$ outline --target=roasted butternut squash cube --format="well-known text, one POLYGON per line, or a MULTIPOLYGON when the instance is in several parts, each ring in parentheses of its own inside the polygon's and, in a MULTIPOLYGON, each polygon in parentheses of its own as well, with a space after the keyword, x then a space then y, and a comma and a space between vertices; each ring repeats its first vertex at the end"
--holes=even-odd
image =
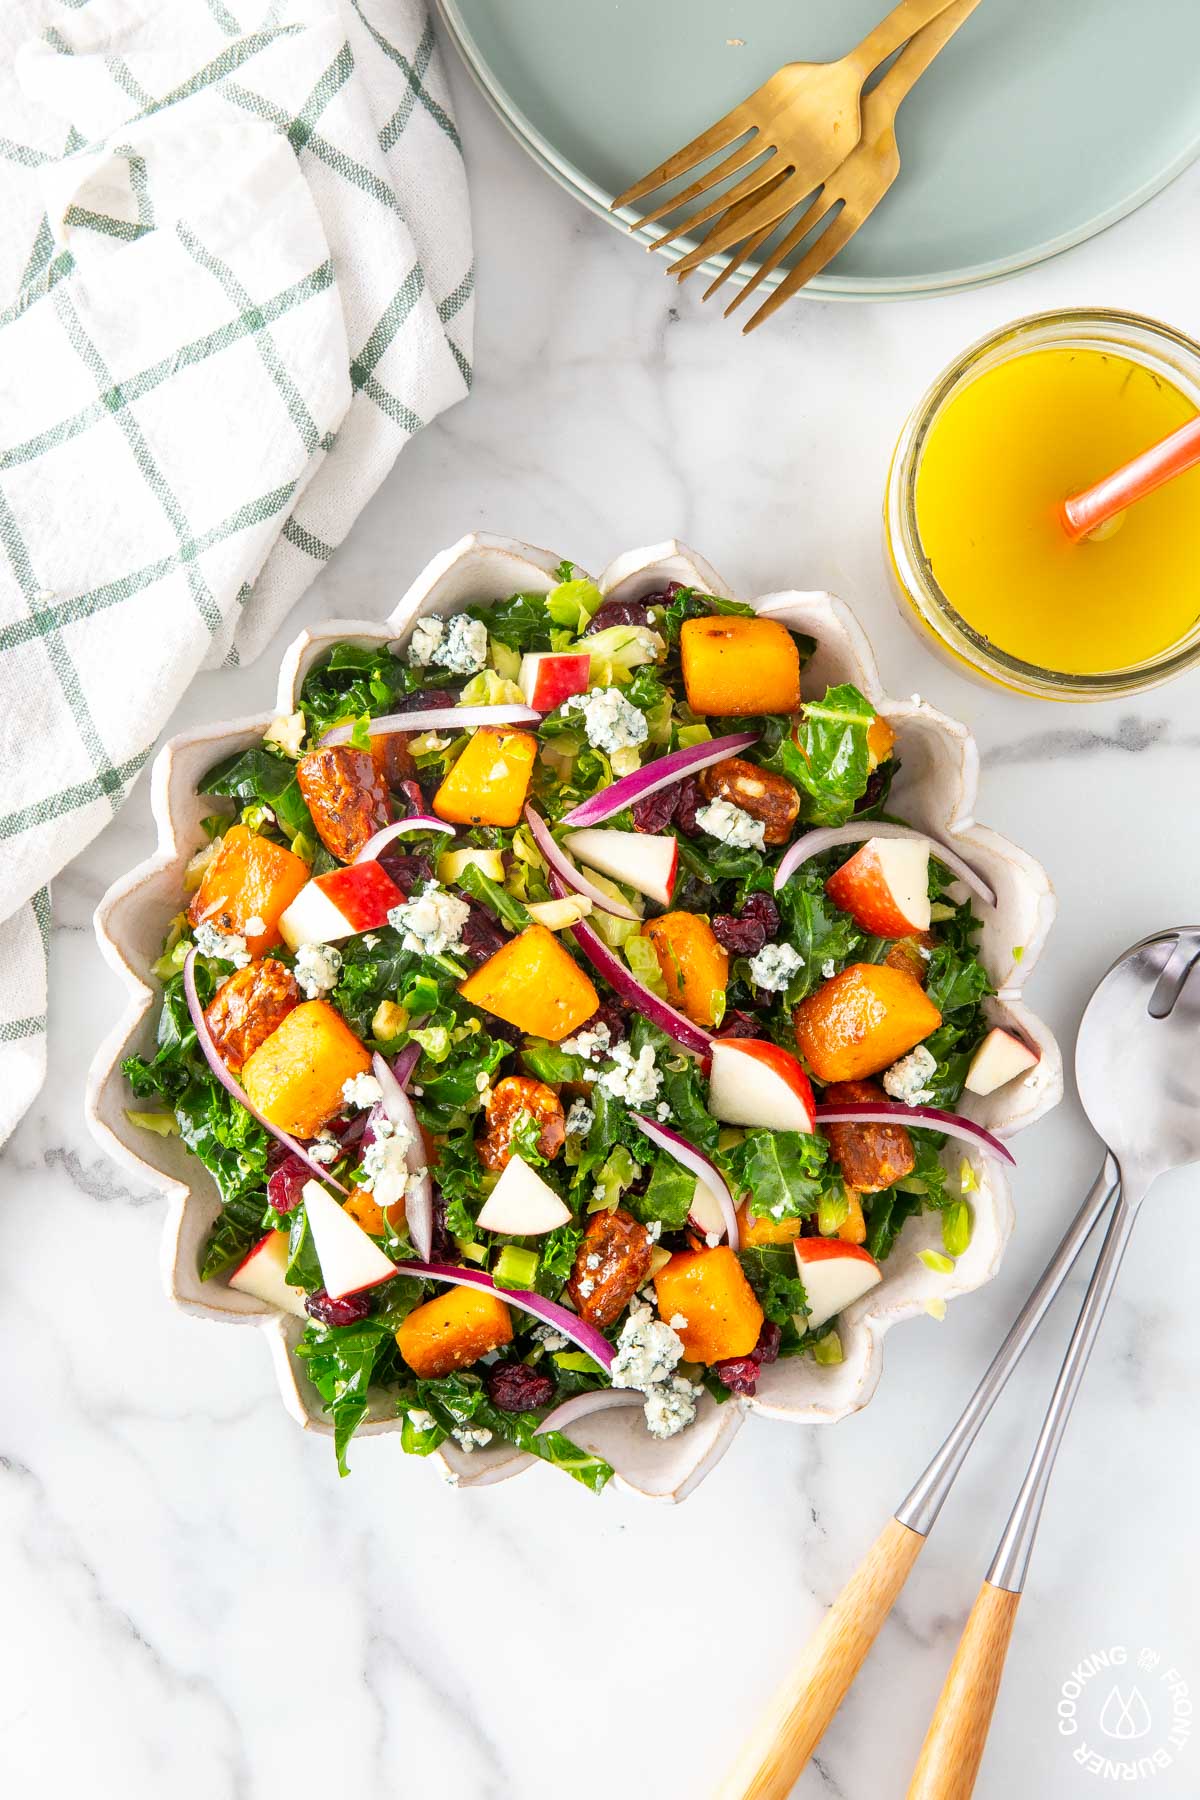
POLYGON ((801 1233, 802 1220, 798 1218, 779 1220, 757 1216, 750 1211, 749 1201, 744 1201, 738 1209, 739 1236, 741 1245, 745 1248, 759 1246, 787 1244, 795 1240, 801 1233))
POLYGON ((669 1000, 696 1024, 712 1026, 723 1011, 723 1002, 728 980, 729 955, 716 938, 707 920, 694 912, 668 912, 648 922, 644 929, 653 944, 669 1000))
POLYGON ((244 935, 252 956, 281 942, 278 920, 308 880, 309 867, 298 855, 238 823, 228 829, 187 910, 193 928, 207 922, 223 933, 244 935), (247 922, 261 919, 264 929, 260 932, 246 933, 247 922))
POLYGON ((521 820, 537 750, 537 739, 525 731, 486 726, 475 731, 434 797, 433 811, 447 822, 469 825, 515 826, 521 820))
POLYGON ((354 1187, 343 1204, 343 1210, 351 1216, 369 1236, 379 1237, 384 1235, 388 1222, 397 1232, 403 1225, 407 1214, 403 1198, 390 1206, 385 1214, 368 1191, 354 1187))
POLYGON ((859 1192, 847 1186, 846 1193, 849 1209, 846 1218, 838 1228, 836 1235, 840 1240, 860 1246, 865 1243, 867 1233, 864 1212, 859 1192))
POLYGON ((891 758, 896 742, 895 731, 887 719, 877 713, 867 732, 868 771, 872 772, 881 764, 891 758))
POLYGON ((689 705, 698 715, 741 716, 764 713, 791 714, 800 706, 800 661, 797 643, 783 624, 774 619, 740 616, 715 616, 685 620, 680 635, 681 664, 689 705))
POLYGON ((505 1303, 491 1290, 465 1286, 454 1286, 410 1312, 394 1335, 405 1362, 422 1378, 435 1378, 478 1361, 481 1356, 512 1341, 513 1333, 510 1311, 505 1303))
POLYGON ((371 1057, 338 1012, 323 1000, 311 1000, 296 1006, 242 1067, 241 1082, 251 1102, 278 1128, 303 1139, 313 1137, 343 1107, 342 1088, 345 1081, 369 1069, 371 1057))
POLYGON ((941 1024, 941 1015, 911 974, 886 964, 852 964, 827 981, 796 1008, 793 1019, 797 1045, 816 1078, 822 1082, 856 1081, 880 1072, 932 1033, 941 1024))
POLYGON ((750 1354, 757 1342, 765 1316, 734 1252, 726 1244, 715 1248, 676 1253, 654 1278, 660 1317, 668 1323, 678 1315, 687 1320, 686 1326, 676 1326, 687 1360, 708 1364, 750 1354))
POLYGON ((508 942, 459 985, 459 993, 471 1003, 529 1034, 556 1042, 570 1035, 596 1011, 600 1001, 591 980, 551 931, 544 926, 534 923, 508 942))

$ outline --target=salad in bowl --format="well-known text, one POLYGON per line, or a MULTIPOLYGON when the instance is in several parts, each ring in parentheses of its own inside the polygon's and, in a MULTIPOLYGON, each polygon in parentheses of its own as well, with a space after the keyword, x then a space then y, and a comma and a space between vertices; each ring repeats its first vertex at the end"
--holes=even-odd
POLYGON ((135 1129, 174 1137, 207 1168, 219 1198, 198 1251, 198 1275, 288 1319, 287 1348, 331 1419, 341 1470, 355 1429, 389 1416, 407 1452, 542 1458, 596 1489, 613 1473, 592 1441, 592 1416, 620 1408, 652 1444, 681 1438, 717 1409, 767 1398, 789 1364, 832 1372, 898 1255, 942 1277, 970 1258, 981 1169, 992 1182, 1011 1152, 976 1114, 1026 1085, 1053 1103, 1053 1042, 999 1013, 979 936, 998 899, 989 875, 953 843, 911 824, 896 806, 897 730, 854 681, 810 682, 820 646, 780 617, 682 578, 614 597, 567 563, 541 586, 418 615, 398 638, 346 633, 306 660, 290 707, 197 773, 204 841, 180 870, 177 906, 152 972, 162 991, 154 1043, 123 1059, 126 1118, 135 1129))

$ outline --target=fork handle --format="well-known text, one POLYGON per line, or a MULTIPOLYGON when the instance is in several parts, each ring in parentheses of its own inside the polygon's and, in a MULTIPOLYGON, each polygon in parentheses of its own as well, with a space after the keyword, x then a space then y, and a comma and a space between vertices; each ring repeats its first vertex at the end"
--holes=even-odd
POLYGON ((899 4, 876 26, 846 58, 860 73, 863 80, 883 61, 904 44, 918 31, 946 10, 952 0, 901 0, 899 4))
POLYGON ((892 1608, 926 1540, 924 1536, 891 1518, 808 1642, 789 1677, 774 1694, 716 1795, 714 1800, 785 1800, 846 1694, 892 1608))
POLYGON ((979 5, 982 0, 951 0, 951 4, 915 35, 871 92, 868 99, 894 113, 908 93, 949 41, 979 5))

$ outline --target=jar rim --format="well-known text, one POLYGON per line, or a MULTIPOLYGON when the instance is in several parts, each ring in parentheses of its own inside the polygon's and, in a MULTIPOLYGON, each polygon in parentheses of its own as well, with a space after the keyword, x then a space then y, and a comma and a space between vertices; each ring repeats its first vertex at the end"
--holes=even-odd
POLYGON ((915 405, 900 434, 892 460, 885 507, 885 528, 894 570, 907 599, 925 623, 959 659, 1006 686, 1043 698, 1092 699, 1120 697, 1164 682, 1200 663, 1200 621, 1188 639, 1138 663, 1097 673, 1084 674, 1047 668, 1006 652, 973 627, 954 606, 938 583, 921 541, 916 512, 916 483, 924 445, 932 425, 951 397, 989 367, 1036 348, 1076 342, 1081 348, 1109 347, 1146 364, 1186 390, 1200 412, 1200 344, 1176 328, 1150 317, 1117 309, 1065 307, 1026 315, 975 340, 941 371, 915 405))

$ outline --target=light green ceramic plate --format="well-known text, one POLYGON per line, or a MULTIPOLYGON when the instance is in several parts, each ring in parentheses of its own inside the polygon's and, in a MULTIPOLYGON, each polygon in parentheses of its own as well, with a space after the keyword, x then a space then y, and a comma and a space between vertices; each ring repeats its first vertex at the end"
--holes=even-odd
MULTIPOLYGON (((1138 207, 1200 153, 1200 0, 984 0, 906 102, 899 119, 902 176, 875 214, 810 290, 829 298, 883 298, 946 292, 1009 274, 1082 241, 1138 207)), ((612 197, 730 108, 787 60, 829 60, 843 54, 886 11, 886 0, 438 0, 450 32, 484 92, 519 140, 554 178, 606 218, 612 197)))

